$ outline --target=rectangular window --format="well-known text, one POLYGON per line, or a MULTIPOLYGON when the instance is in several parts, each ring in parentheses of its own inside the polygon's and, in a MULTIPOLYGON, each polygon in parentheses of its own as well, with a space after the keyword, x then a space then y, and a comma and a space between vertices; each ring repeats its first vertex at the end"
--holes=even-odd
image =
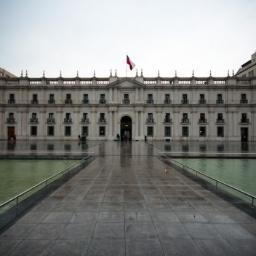
POLYGON ((100 126, 99 129, 99 136, 105 136, 105 126, 100 126))
POLYGON ((204 126, 200 126, 199 129, 199 136, 202 137, 206 137, 206 127, 204 126))
POLYGON ((48 103, 54 103, 55 101, 54 94, 49 94, 49 98, 48 103))
POLYGON ((30 132, 31 136, 37 136, 37 126, 31 126, 30 128, 30 132))
POLYGON ((71 98, 71 94, 66 94, 66 99, 70 100, 71 98))
POLYGON ((147 136, 149 137, 153 137, 154 135, 154 127, 152 126, 148 126, 147 129, 147 136))
POLYGON ((223 120, 223 113, 218 113, 217 116, 217 120, 223 120))
POLYGON ((9 98, 8 103, 10 104, 14 104, 15 102, 15 95, 13 94, 9 94, 9 98))
POLYGON ((82 136, 86 136, 86 138, 89 134, 88 130, 89 132, 88 127, 89 126, 82 126, 82 131, 81 132, 82 136))
POLYGON ((217 137, 224 137, 224 127, 222 126, 218 126, 217 129, 217 137))
POLYGON ((38 97, 37 94, 33 94, 32 97, 33 101, 37 101, 38 97))
POLYGON ((171 137, 171 127, 167 126, 165 128, 165 137, 171 137))
POLYGON ((71 136, 71 126, 65 126, 65 136, 71 136))
POLYGON ((184 137, 188 137, 189 135, 189 127, 187 126, 183 126, 182 129, 182 136, 184 137))
POLYGON ((129 99, 129 94, 124 94, 124 99, 129 99))
POLYGON ((54 136, 54 126, 48 126, 47 130, 48 128, 47 132, 48 136, 54 136))
POLYGON ((170 113, 165 113, 165 117, 164 122, 169 123, 171 122, 170 113))

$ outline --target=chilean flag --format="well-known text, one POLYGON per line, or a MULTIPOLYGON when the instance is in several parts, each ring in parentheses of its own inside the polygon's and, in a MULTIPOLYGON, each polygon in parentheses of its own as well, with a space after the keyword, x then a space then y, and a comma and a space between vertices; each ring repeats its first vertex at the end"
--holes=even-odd
POLYGON ((126 57, 126 62, 129 66, 130 70, 132 70, 135 66, 135 65, 130 59, 128 55, 126 57))

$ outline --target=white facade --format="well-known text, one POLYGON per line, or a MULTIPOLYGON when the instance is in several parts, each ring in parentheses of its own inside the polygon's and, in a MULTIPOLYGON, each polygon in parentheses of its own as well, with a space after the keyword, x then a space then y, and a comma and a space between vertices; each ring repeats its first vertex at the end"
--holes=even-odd
POLYGON ((127 135, 134 140, 144 140, 145 136, 149 139, 158 140, 219 141, 236 141, 245 140, 256 141, 256 78, 221 77, 223 78, 209 77, 199 78, 195 77, 183 78, 178 77, 166 78, 159 77, 153 78, 138 76, 131 78, 124 78, 113 76, 106 78, 61 78, 31 78, 27 77, 11 78, 0 78, 0 139, 7 139, 14 136, 18 139, 66 140, 77 139, 80 134, 87 133, 87 139, 98 140, 115 140, 118 134, 122 137, 127 135), (128 134, 124 132, 127 127, 128 134), (129 119, 132 123, 130 128, 129 119))

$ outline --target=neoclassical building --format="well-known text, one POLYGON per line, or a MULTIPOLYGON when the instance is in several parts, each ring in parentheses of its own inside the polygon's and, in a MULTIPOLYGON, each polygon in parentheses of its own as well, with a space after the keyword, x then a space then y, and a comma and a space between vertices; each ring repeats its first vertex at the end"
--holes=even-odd
POLYGON ((143 141, 146 135, 148 139, 159 140, 218 141, 256 141, 256 77, 245 78, 236 76, 218 77, 176 77, 144 77, 142 73, 133 77, 119 77, 115 74, 104 78, 95 77, 83 78, 78 76, 70 78, 59 77, 55 78, 40 77, 36 78, 26 76, 14 77, 0 77, 0 139, 4 140, 16 137, 17 140, 23 139, 62 140, 73 140, 83 135, 92 140, 113 140, 117 137, 143 141))

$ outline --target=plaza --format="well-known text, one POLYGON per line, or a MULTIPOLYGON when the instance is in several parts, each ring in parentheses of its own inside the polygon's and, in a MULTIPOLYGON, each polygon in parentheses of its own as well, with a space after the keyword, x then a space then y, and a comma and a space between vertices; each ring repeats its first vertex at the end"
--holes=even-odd
POLYGON ((256 245, 256 229, 255 210, 245 205, 239 200, 221 193, 216 193, 208 185, 183 174, 161 160, 159 149, 143 142, 122 143, 114 142, 104 142, 93 148, 97 156, 88 166, 41 201, 28 211, 0 235, 0 255, 7 255, 255 255, 256 245))

